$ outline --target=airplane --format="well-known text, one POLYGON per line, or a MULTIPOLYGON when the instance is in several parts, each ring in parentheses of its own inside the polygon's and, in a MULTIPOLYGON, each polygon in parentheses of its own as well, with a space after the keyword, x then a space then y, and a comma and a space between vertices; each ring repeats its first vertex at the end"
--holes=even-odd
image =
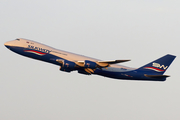
POLYGON ((45 45, 31 40, 19 38, 14 40, 4 43, 5 46, 12 51, 18 54, 38 60, 39 60, 51 63, 60 66, 60 71, 68 72, 69 73, 73 71, 77 71, 78 73, 87 75, 91 75, 93 74, 116 79, 131 80, 155 81, 165 81, 167 77, 170 77, 167 75, 163 75, 165 71, 169 68, 170 64, 172 63, 176 56, 168 54, 143 66, 138 68, 134 68, 123 66, 116 63, 121 63, 126 62, 131 60, 117 60, 103 61, 89 57, 84 56, 61 50, 56 49, 46 45, 45 45))

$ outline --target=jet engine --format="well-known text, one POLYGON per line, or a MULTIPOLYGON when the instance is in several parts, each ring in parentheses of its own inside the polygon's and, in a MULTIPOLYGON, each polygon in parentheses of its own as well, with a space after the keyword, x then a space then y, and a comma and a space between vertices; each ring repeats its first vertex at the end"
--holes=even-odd
POLYGON ((87 75, 91 75, 91 74, 83 70, 78 70, 78 73, 87 75))
POLYGON ((97 67, 97 63, 87 60, 85 60, 84 65, 85 68, 96 69, 97 67))
POLYGON ((60 69, 61 71, 70 72, 74 70, 76 65, 74 62, 69 62, 71 61, 64 60, 62 66, 60 66, 60 69))

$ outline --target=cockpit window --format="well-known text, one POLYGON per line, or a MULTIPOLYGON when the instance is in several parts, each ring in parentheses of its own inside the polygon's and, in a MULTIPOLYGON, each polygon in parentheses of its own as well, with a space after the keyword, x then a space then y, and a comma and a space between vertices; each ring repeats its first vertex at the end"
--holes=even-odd
POLYGON ((15 39, 19 41, 21 40, 19 39, 15 39))

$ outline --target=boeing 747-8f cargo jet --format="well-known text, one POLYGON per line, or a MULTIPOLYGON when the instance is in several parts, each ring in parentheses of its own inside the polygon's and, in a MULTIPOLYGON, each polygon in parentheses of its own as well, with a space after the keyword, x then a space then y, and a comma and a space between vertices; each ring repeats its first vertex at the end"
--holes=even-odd
POLYGON ((121 60, 103 61, 96 59, 76 54, 56 49, 40 43, 30 40, 19 38, 18 39, 11 41, 5 43, 4 45, 9 49, 14 52, 24 56, 51 63, 60 66, 60 70, 66 72, 77 71, 82 74, 89 75, 94 74, 103 76, 111 78, 120 79, 140 80, 153 81, 165 81, 167 77, 170 77, 167 75, 163 75, 175 58, 177 56, 175 56, 168 54, 148 64, 136 69, 119 65, 116 64, 119 63, 130 61, 128 60, 121 60))

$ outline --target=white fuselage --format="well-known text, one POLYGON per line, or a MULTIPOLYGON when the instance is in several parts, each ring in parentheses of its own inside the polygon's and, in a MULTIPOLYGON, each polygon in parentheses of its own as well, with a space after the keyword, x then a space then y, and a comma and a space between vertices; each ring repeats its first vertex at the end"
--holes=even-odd
POLYGON ((31 40, 23 39, 20 38, 15 40, 7 42, 4 45, 8 48, 14 52, 24 56, 43 61, 51 63, 60 66, 60 70, 65 72, 78 71, 78 73, 88 75, 95 74, 107 77, 118 79, 142 80, 165 81, 168 76, 162 74, 164 73, 175 58, 177 56, 170 55, 168 54, 156 60, 141 67, 137 69, 126 67, 121 65, 117 65, 117 63, 125 62, 130 60, 121 60, 101 61, 102 60, 92 58, 61 50, 56 49, 40 43, 31 40))
MULTIPOLYGON (((43 52, 47 52, 49 54, 65 59, 69 61, 75 62, 77 61, 81 61, 88 60, 96 62, 96 61, 100 61, 101 60, 97 59, 80 55, 73 53, 57 49, 54 48, 37 42, 30 40, 19 38, 19 40, 15 39, 17 40, 10 41, 5 43, 5 45, 13 46, 15 47, 28 48, 34 50, 38 50, 43 52)), ((121 68, 122 68, 126 70, 134 70, 134 68, 130 68, 125 66, 119 65, 115 64, 117 65, 109 65, 111 66, 107 68, 109 69, 104 69, 102 70, 109 71, 122 71, 121 68)))

